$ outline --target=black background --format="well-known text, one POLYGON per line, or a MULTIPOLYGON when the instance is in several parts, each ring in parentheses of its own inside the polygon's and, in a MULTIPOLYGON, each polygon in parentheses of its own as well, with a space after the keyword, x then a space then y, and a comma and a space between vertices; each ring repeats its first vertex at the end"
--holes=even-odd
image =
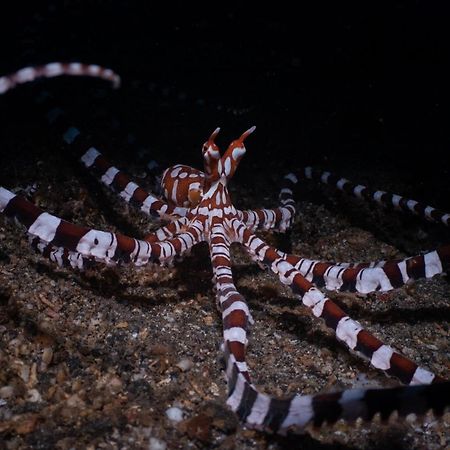
MULTIPOLYGON (((357 181, 359 170, 370 170, 374 187, 383 188, 377 181, 384 170, 422 188, 418 195, 428 195, 428 201, 448 204, 448 161, 450 108, 448 95, 450 46, 449 31, 450 16, 444 4, 422 1, 360 2, 325 2, 297 3, 298 13, 291 2, 257 3, 208 2, 201 7, 194 2, 166 2, 162 10, 159 2, 105 1, 100 0, 82 1, 69 0, 62 2, 16 3, 14 9, 2 15, 0 69, 4 74, 24 66, 62 60, 102 64, 112 68, 123 76, 122 94, 112 94, 108 109, 122 111, 122 125, 146 144, 155 141, 161 157, 171 163, 184 162, 200 165, 200 145, 216 126, 222 126, 221 146, 252 125, 257 125, 257 133, 248 140, 247 170, 284 171, 294 166, 313 164, 336 170, 357 181), (437 191, 444 192, 441 198, 434 197, 437 191)), ((74 94, 71 87, 64 91, 69 101, 74 94)), ((15 105, 10 96, 8 102, 8 115, 15 105)), ((17 102, 17 110, 22 111, 24 105, 17 102)))

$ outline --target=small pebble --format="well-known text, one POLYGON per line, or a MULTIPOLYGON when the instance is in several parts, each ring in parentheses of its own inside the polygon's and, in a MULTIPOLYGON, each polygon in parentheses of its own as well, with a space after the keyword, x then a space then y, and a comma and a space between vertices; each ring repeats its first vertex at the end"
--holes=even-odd
POLYGON ((29 413, 31 414, 24 414, 20 416, 14 416, 18 418, 17 419, 14 424, 15 432, 20 435, 28 434, 34 431, 38 422, 39 414, 29 413))
POLYGON ((185 358, 184 358, 177 363, 176 366, 177 367, 184 372, 188 371, 189 370, 193 367, 193 363, 191 359, 185 358))
POLYGON ((0 398, 6 399, 12 397, 14 394, 14 388, 11 386, 7 385, 0 388, 0 398))
POLYGON ((56 380, 58 384, 63 384, 67 377, 66 372, 64 366, 61 365, 58 369, 57 373, 56 374, 56 380))
POLYGON ((208 315, 203 318, 204 323, 209 326, 213 325, 215 322, 214 318, 212 316, 208 315))
POLYGON ((214 396, 218 396, 220 395, 220 391, 218 385, 216 383, 212 382, 210 386, 210 391, 214 396))
POLYGON ((30 373, 30 367, 25 365, 23 366, 22 366, 19 372, 19 375, 22 380, 26 383, 29 381, 30 373))
POLYGON ((37 389, 30 389, 27 393, 27 401, 34 403, 41 402, 42 400, 42 399, 41 395, 37 389))
POLYGON ((174 422, 181 422, 183 419, 183 412, 180 408, 176 407, 171 407, 166 410, 166 415, 168 418, 170 420, 174 422))
POLYGON ((161 440, 154 437, 151 437, 149 441, 149 445, 148 449, 151 450, 166 450, 167 446, 165 442, 161 440))
POLYGON ((116 394, 121 391, 123 386, 122 383, 121 379, 117 377, 112 377, 109 381, 109 389, 112 393, 116 394))
POLYGON ((42 360, 45 364, 47 366, 49 365, 53 357, 53 352, 52 348, 48 347, 45 347, 42 354, 42 360))
POLYGON ((66 400, 67 407, 68 406, 74 408, 82 408, 85 406, 85 402, 76 394, 75 394, 71 396, 66 400))

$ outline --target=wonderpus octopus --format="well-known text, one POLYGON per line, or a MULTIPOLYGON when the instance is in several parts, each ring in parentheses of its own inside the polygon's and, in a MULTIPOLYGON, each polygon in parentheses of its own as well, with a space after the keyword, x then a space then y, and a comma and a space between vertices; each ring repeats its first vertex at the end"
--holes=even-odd
MULTIPOLYGON (((394 290, 410 281, 443 273, 450 260, 450 245, 411 258, 370 263, 339 263, 311 260, 285 253, 269 245, 254 233, 258 229, 284 231, 291 226, 295 213, 294 186, 300 178, 315 178, 361 199, 391 206, 449 226, 450 215, 410 199, 380 191, 370 191, 367 187, 308 168, 285 175, 279 198, 280 206, 273 209, 238 210, 233 204, 227 187, 246 151, 245 144, 256 127, 249 128, 222 153, 215 142, 219 128, 213 132, 202 148, 204 172, 184 165, 176 165, 167 169, 162 176, 161 187, 165 200, 145 191, 112 165, 86 140, 82 132, 67 121, 61 111, 51 109, 47 115, 49 122, 61 131, 65 142, 80 151, 82 163, 100 177, 103 183, 117 192, 123 199, 147 214, 169 222, 140 241, 122 234, 97 230, 70 223, 40 209, 24 197, 0 186, 0 212, 22 224, 26 229, 33 247, 46 257, 58 264, 80 269, 95 261, 111 265, 131 264, 141 266, 151 263, 166 263, 202 242, 208 243, 217 301, 223 324, 223 349, 225 357, 228 392, 227 404, 246 426, 273 432, 299 431, 309 424, 333 423, 341 419, 348 421, 371 420, 377 413, 385 420, 395 411, 402 417, 412 413, 421 415, 430 410, 441 415, 450 404, 450 383, 410 360, 368 332, 319 289, 365 292, 394 290), (297 394, 289 398, 276 398, 259 391, 252 383, 246 360, 247 334, 253 319, 245 298, 238 292, 233 279, 230 251, 231 243, 239 243, 254 260, 274 272, 283 284, 289 286, 304 306, 334 331, 337 339, 357 355, 366 359, 374 367, 398 378, 405 386, 382 389, 350 389, 337 392, 308 395, 297 394)), ((90 76, 110 80, 116 88, 120 83, 119 77, 110 70, 99 66, 76 63, 53 63, 38 67, 29 67, 7 76, 0 77, 0 95, 16 86, 37 78, 64 75, 90 76)))

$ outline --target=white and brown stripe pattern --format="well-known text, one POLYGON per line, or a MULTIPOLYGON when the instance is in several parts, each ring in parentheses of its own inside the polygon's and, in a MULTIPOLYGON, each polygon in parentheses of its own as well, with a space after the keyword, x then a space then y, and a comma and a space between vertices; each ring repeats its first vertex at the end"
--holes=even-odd
MULTIPOLYGON (((398 377, 404 384, 411 384, 430 383, 435 379, 435 375, 425 369, 421 368, 386 345, 366 331, 359 323, 350 318, 347 314, 310 282, 293 266, 280 255, 276 249, 267 245, 235 219, 232 225, 244 245, 256 258, 277 274, 281 282, 290 286, 293 291, 301 297, 303 304, 311 309, 314 316, 324 319, 327 326, 335 331, 337 339, 346 344, 349 349, 358 352, 368 359, 375 368, 385 371, 389 374, 398 377)), ((437 381, 443 381, 438 376, 437 381)))
MULTIPOLYGON (((55 263, 61 267, 69 267, 77 269, 84 269, 92 267, 96 261, 92 257, 87 258, 78 252, 70 251, 66 248, 62 247, 56 247, 50 243, 45 242, 36 236, 29 235, 30 244, 34 250, 40 253, 46 258, 55 263)), ((150 242, 164 241, 177 235, 178 239, 185 239, 185 248, 190 248, 188 243, 194 235, 191 232, 191 238, 186 239, 182 232, 186 229, 189 223, 188 218, 181 218, 172 222, 166 227, 160 227, 157 231, 146 236, 144 240, 150 242)), ((200 232, 200 228, 197 223, 194 223, 196 230, 195 234, 198 236, 200 232)))
MULTIPOLYGON (((281 281, 288 284, 303 297, 303 303, 313 309, 313 314, 324 319, 328 326, 334 329, 339 340, 343 341, 350 348, 361 353, 368 358, 374 366, 400 378, 404 382, 413 385, 421 385, 389 389, 365 389, 347 390, 331 394, 299 395, 285 399, 278 399, 259 392, 251 382, 245 358, 246 330, 249 314, 246 303, 236 307, 240 314, 235 321, 224 322, 224 330, 232 328, 233 333, 224 334, 229 395, 227 403, 243 422, 254 428, 283 433, 289 430, 300 430, 309 424, 319 426, 325 423, 331 424, 341 419, 352 422, 357 419, 370 420, 378 413, 385 420, 395 411, 402 417, 411 413, 424 414, 431 409, 441 415, 450 402, 450 384, 405 358, 364 330, 359 323, 354 321, 308 282, 303 283, 297 271, 285 261, 278 257, 277 252, 260 240, 239 220, 232 220, 229 225, 235 232, 235 237, 241 239, 261 261, 270 266, 280 277, 281 281)), ((238 305, 241 301, 239 294, 234 288, 230 274, 224 275, 223 283, 230 287, 230 296, 238 305)), ((218 294, 218 300, 223 305, 224 294, 218 294)), ((226 244, 226 240, 222 239, 221 243, 226 244)))
POLYGON ((250 380, 245 359, 245 350, 247 343, 247 331, 248 327, 253 321, 246 302, 244 298, 237 290, 234 284, 232 274, 230 256, 230 241, 224 228, 220 220, 213 220, 213 227, 211 231, 210 242, 210 251, 215 283, 218 306, 222 314, 223 328, 223 334, 225 346, 233 357, 235 364, 246 379, 250 380))
POLYGON ((202 200, 205 180, 205 174, 199 170, 183 165, 180 164, 167 168, 163 173, 161 181, 161 188, 163 193, 169 204, 176 206, 186 207, 195 207, 202 200))
MULTIPOLYGON (((308 282, 288 263, 278 256, 277 252, 260 240, 239 220, 233 219, 229 224, 235 235, 245 245, 262 261, 278 274, 283 283, 291 284, 295 292, 303 296, 303 303, 313 309, 313 314, 324 319, 327 325, 335 330, 337 337, 351 349, 360 352, 371 361, 373 366, 396 376, 406 383, 419 386, 389 389, 359 390, 350 390, 329 394, 319 394, 311 396, 297 395, 288 399, 277 399, 261 393, 252 385, 245 360, 246 330, 250 315, 246 303, 242 301, 232 282, 231 271, 225 271, 222 282, 230 291, 230 305, 225 309, 224 328, 225 351, 229 392, 227 403, 243 422, 252 427, 273 431, 282 432, 292 428, 301 429, 311 423, 318 426, 325 422, 333 423, 340 419, 351 421, 358 419, 371 420, 376 413, 380 413, 382 418, 387 418, 396 410, 401 417, 411 413, 423 414, 431 408, 441 414, 449 400, 448 388, 449 383, 425 385, 443 380, 399 354, 364 330, 360 324, 354 321, 308 282), (236 320, 225 321, 228 316, 228 311, 238 311, 236 320), (423 396, 427 400, 418 402, 423 396)), ((216 244, 221 244, 221 254, 229 245, 223 234, 219 231, 216 244)), ((219 302, 222 306, 227 294, 218 285, 217 289, 219 302)), ((228 268, 229 257, 219 261, 228 268)))
POLYGON ((394 194, 379 190, 371 190, 366 186, 359 184, 355 184, 344 178, 335 176, 329 172, 322 172, 311 167, 307 167, 297 173, 300 178, 305 177, 305 178, 318 181, 327 185, 334 186, 338 189, 357 198, 374 202, 379 205, 393 207, 398 210, 411 213, 437 223, 441 223, 450 227, 450 214, 421 202, 394 194))
POLYGON ((135 206, 145 213, 152 216, 157 217, 169 218, 174 215, 179 216, 185 216, 187 212, 186 208, 170 205, 147 192, 135 183, 131 181, 127 175, 115 167, 96 149, 92 147, 82 156, 81 160, 86 167, 94 171, 105 185, 117 192, 126 201, 135 206))
POLYGON ((284 233, 291 225, 295 214, 295 202, 293 198, 293 190, 294 186, 297 182, 297 179, 294 174, 289 174, 284 177, 282 188, 279 195, 279 199, 282 206, 272 209, 257 209, 242 211, 238 210, 238 218, 248 227, 253 230, 259 229, 268 230, 273 229, 284 233))
POLYGON ((149 242, 165 241, 166 240, 175 237, 179 234, 183 232, 188 226, 190 222, 189 217, 180 217, 170 222, 165 226, 159 228, 154 232, 147 234, 144 239, 149 242))
POLYGON ((94 265, 95 261, 90 258, 86 258, 78 252, 74 252, 62 247, 56 247, 49 243, 47 243, 35 236, 29 235, 30 244, 33 249, 52 262, 61 267, 66 267, 83 270, 94 265))
POLYGON ((37 238, 41 241, 38 245, 49 244, 55 248, 62 248, 80 255, 84 258, 89 258, 109 264, 126 263, 131 263, 137 266, 144 265, 151 261, 169 261, 176 255, 181 254, 203 239, 203 223, 197 220, 192 221, 186 229, 175 237, 164 241, 150 242, 131 238, 118 233, 106 232, 75 225, 43 211, 24 198, 0 187, 0 211, 8 217, 14 218, 20 223, 25 226, 29 235, 37 238))
POLYGON ((329 290, 345 291, 367 293, 378 291, 384 292, 398 288, 412 281, 424 278, 428 279, 445 273, 450 263, 450 244, 429 252, 404 259, 362 263, 353 264, 349 263, 335 263, 308 259, 288 254, 278 253, 302 274, 307 280, 312 282, 318 287, 324 287, 329 290))
POLYGON ((85 64, 77 62, 67 63, 54 62, 45 65, 33 67, 27 67, 8 75, 0 77, 0 94, 3 94, 21 84, 31 82, 41 77, 50 78, 66 75, 73 76, 86 76, 98 78, 111 82, 114 88, 120 87, 120 77, 110 69, 105 68, 98 65, 89 64, 85 64))
POLYGON ((370 421, 378 414, 382 420, 386 420, 395 412, 401 417, 405 417, 410 414, 424 415, 432 409, 436 415, 442 415, 448 407, 450 400, 450 382, 426 385, 376 389, 352 389, 325 394, 305 395, 298 394, 289 398, 279 399, 260 392, 253 386, 239 370, 232 354, 227 353, 227 370, 230 374, 229 387, 229 395, 227 403, 238 416, 240 420, 250 427, 271 432, 277 432, 283 434, 289 431, 302 431, 307 425, 320 426, 326 423, 330 425, 340 420, 351 422, 361 419, 365 421, 370 421))

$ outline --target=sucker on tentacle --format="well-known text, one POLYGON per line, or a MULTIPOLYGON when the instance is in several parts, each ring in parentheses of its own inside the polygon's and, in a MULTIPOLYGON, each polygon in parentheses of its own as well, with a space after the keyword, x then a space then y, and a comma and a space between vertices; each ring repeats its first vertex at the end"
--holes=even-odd
MULTIPOLYGON (((14 218, 26 228, 32 247, 57 264, 80 269, 94 262, 142 266, 152 262, 166 262, 187 253, 192 247, 202 242, 208 242, 217 302, 222 316, 228 395, 227 403, 245 425, 273 432, 300 431, 309 424, 333 423, 341 419, 351 422, 358 419, 371 420, 378 413, 384 420, 396 411, 401 417, 411 413, 424 414, 430 409, 440 415, 450 406, 450 383, 405 357, 367 331, 320 291, 321 286, 331 289, 365 292, 390 290, 421 277, 430 278, 444 271, 450 261, 450 246, 444 246, 434 251, 403 260, 353 264, 315 261, 284 253, 266 243, 253 233, 257 229, 285 231, 292 223, 295 212, 293 190, 301 174, 288 174, 284 179, 277 208, 242 211, 233 206, 227 187, 246 151, 244 143, 256 128, 250 127, 221 154, 215 142, 219 132, 217 127, 202 147, 204 166, 203 171, 182 165, 168 167, 162 177, 162 191, 166 198, 162 199, 144 190, 108 161, 83 133, 59 113, 46 115, 54 128, 58 129, 67 145, 80 152, 82 164, 96 174, 106 186, 116 191, 123 200, 132 204, 146 214, 171 221, 143 239, 135 239, 122 234, 92 229, 67 222, 42 210, 26 199, 0 186, 0 212, 7 217, 14 218), (249 329, 253 321, 247 302, 235 287, 229 250, 232 243, 240 243, 254 259, 260 262, 276 274, 282 283, 288 285, 315 318, 321 318, 349 350, 368 360, 372 366, 397 378, 407 386, 384 389, 350 389, 332 393, 307 395, 298 394, 289 398, 275 398, 259 391, 252 383, 245 356, 249 329)), ((356 196, 396 207, 448 225, 450 216, 434 208, 381 191, 372 191, 343 179, 335 179, 327 172, 317 176, 311 168, 306 168, 302 176, 320 179, 356 196)), ((93 65, 52 63, 36 68, 27 68, 6 77, 0 77, 0 94, 17 85, 41 77, 64 75, 87 75, 106 79, 118 86, 121 79, 110 70, 93 65)))

